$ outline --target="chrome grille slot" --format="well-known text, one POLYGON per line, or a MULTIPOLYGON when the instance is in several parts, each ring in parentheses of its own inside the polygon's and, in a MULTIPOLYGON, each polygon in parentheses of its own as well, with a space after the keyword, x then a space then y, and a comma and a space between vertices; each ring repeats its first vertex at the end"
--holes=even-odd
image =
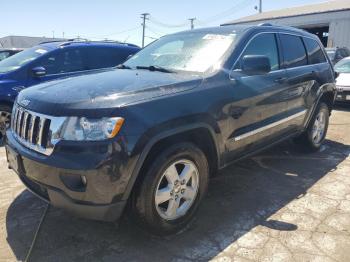
MULTIPOLYGON (((51 135, 59 132, 66 118, 64 117, 53 117, 29 111, 16 105, 13 110, 11 122, 11 126, 12 132, 17 140, 22 144, 27 147, 38 152, 46 155, 50 155, 52 153, 54 146, 53 142, 51 140, 51 135), (51 130, 51 126, 52 122, 55 130, 51 130)), ((56 138, 54 143, 59 142, 56 138)))

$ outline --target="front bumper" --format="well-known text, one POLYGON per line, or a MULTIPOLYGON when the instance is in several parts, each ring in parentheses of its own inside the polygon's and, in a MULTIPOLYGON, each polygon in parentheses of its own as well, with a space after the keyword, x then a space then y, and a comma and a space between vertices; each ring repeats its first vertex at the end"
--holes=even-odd
MULTIPOLYGON (((113 221, 119 218, 126 204, 126 200, 123 197, 128 180, 128 173, 126 167, 128 167, 128 161, 123 150, 115 151, 110 149, 116 146, 107 144, 96 146, 85 147, 84 152, 78 152, 79 148, 71 148, 67 151, 62 146, 56 153, 49 156, 43 156, 22 146, 14 137, 9 130, 6 137, 6 150, 9 167, 13 169, 28 189, 41 198, 49 202, 56 207, 61 208, 81 217, 90 219, 108 221, 113 221)), ((116 147, 120 149, 123 147, 116 147)))

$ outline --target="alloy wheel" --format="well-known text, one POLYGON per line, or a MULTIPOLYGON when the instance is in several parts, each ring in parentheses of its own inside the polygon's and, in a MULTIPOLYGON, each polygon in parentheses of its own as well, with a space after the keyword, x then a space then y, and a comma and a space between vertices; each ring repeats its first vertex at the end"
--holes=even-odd
POLYGON ((199 181, 199 173, 195 164, 191 161, 184 159, 171 164, 164 172, 161 177, 155 192, 155 203, 158 214, 165 220, 174 220, 185 215, 196 199, 198 193, 199 181))
POLYGON ((326 112, 320 111, 316 117, 315 120, 312 130, 312 137, 313 141, 315 144, 319 144, 321 142, 324 137, 324 135, 326 127, 326 118, 325 113, 326 112))

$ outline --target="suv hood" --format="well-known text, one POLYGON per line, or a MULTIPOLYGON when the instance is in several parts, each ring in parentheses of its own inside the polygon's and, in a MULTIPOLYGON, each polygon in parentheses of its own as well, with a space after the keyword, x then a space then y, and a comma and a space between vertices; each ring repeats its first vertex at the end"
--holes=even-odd
POLYGON ((188 74, 184 74, 153 72, 142 70, 115 69, 108 71, 48 82, 23 90, 19 95, 17 100, 20 105, 30 110, 37 112, 56 116, 85 115, 91 110, 109 110, 129 104, 140 102, 140 101, 184 91, 191 89, 199 85, 202 79, 201 77, 188 74))

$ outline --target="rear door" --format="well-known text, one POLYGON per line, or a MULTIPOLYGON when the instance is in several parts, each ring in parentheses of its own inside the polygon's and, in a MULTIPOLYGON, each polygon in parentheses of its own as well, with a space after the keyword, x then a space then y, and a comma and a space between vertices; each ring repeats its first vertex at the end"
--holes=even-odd
POLYGON ((312 106, 312 102, 307 100, 308 95, 315 82, 315 76, 317 69, 308 63, 308 58, 305 46, 301 36, 284 33, 280 33, 279 35, 281 46, 282 46, 283 66, 286 69, 288 81, 287 79, 288 90, 285 94, 286 104, 289 118, 289 128, 293 130, 298 130, 303 123, 308 109, 312 106))

